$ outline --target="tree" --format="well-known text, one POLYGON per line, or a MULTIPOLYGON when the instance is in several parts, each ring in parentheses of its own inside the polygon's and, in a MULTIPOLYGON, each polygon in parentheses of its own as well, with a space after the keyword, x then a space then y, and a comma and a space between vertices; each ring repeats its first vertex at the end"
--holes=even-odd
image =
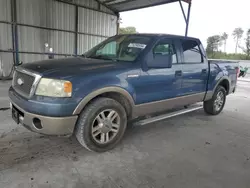
POLYGON ((207 53, 212 55, 213 57, 214 53, 214 52, 218 52, 219 46, 221 46, 221 36, 219 35, 216 35, 208 37, 207 42, 207 47, 206 49, 207 53))
POLYGON ((235 28, 232 34, 236 42, 235 51, 236 54, 237 52, 237 51, 239 44, 239 40, 241 39, 244 32, 242 28, 238 27, 240 28, 235 28))
POLYGON ((224 41, 224 52, 226 52, 226 43, 228 38, 228 34, 225 32, 224 32, 221 37, 221 40, 224 41))
POLYGON ((245 43, 245 47, 243 47, 239 46, 247 56, 246 59, 249 59, 250 57, 250 30, 249 28, 246 34, 245 43))
POLYGON ((119 28, 119 34, 132 34, 137 33, 136 28, 134 27, 126 27, 124 28, 119 28))

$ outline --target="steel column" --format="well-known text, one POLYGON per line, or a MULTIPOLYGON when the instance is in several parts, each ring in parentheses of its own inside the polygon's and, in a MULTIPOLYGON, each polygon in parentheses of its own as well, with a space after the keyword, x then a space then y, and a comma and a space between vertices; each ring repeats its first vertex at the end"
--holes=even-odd
POLYGON ((182 12, 185 22, 186 24, 187 22, 187 20, 185 12, 182 4, 181 0, 179 0, 179 2, 182 12))
POLYGON ((119 34, 120 22, 120 15, 121 14, 117 13, 117 30, 116 34, 118 35, 119 34))
POLYGON ((75 47, 74 52, 76 56, 78 53, 78 16, 79 18, 78 13, 78 7, 79 6, 75 5, 75 47))
POLYGON ((186 23, 186 28, 185 35, 187 38, 189 26, 190 15, 191 7, 191 1, 188 5, 188 11, 186 23))
POLYGON ((13 24, 12 25, 12 39, 13 47, 13 51, 15 51, 15 55, 12 56, 16 57, 14 59, 14 64, 17 65, 19 61, 19 55, 18 50, 19 52, 18 43, 18 30, 17 26, 18 27, 16 23, 17 21, 17 17, 16 10, 17 12, 16 5, 16 0, 11 0, 11 17, 12 23, 15 23, 13 24))

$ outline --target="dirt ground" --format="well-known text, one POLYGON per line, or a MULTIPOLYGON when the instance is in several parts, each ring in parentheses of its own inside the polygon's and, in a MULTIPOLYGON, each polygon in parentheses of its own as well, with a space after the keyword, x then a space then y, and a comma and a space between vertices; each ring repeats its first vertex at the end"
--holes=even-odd
POLYGON ((144 187, 199 188, 250 188, 250 82, 239 82, 237 92, 226 99, 227 103, 223 112, 217 116, 208 116, 201 110, 152 124, 129 128, 122 142, 114 150, 104 153, 93 153, 82 148, 74 138, 62 138, 45 136, 30 132, 21 126, 15 124, 10 115, 10 110, 3 108, 8 107, 7 92, 9 82, 0 83, 0 109, 0 188, 89 188, 96 187, 133 188, 144 187))

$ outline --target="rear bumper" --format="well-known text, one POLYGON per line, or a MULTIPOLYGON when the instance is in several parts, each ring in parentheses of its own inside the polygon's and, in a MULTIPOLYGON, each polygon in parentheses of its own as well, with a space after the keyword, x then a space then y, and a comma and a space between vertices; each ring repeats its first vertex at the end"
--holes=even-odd
POLYGON ((11 108, 16 108, 19 113, 19 122, 25 127, 31 131, 36 132, 41 134, 62 136, 69 135, 73 134, 74 129, 78 116, 62 117, 52 117, 35 114, 30 113, 24 110, 20 107, 15 104, 11 101, 11 108), (36 123, 39 122, 38 124, 36 123))

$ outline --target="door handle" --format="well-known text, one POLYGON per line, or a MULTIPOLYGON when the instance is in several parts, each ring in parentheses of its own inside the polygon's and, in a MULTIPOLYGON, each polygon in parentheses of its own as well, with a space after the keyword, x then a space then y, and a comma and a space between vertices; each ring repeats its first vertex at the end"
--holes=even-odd
POLYGON ((176 72, 175 70, 175 76, 178 77, 182 76, 182 71, 181 70, 177 70, 176 72))
POLYGON ((202 69, 202 73, 205 74, 207 73, 207 69, 202 69))

